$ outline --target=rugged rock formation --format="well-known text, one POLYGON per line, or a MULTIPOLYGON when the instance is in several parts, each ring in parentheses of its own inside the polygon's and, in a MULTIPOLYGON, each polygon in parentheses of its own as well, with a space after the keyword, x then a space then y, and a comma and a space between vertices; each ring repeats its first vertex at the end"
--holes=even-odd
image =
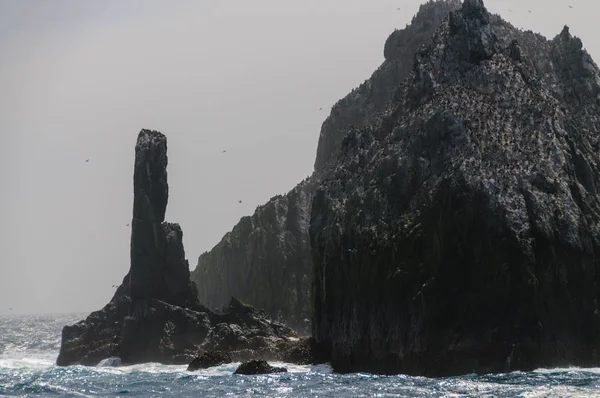
POLYGON ((218 325, 217 329, 221 343, 209 340, 204 344, 200 346, 201 350, 188 366, 188 371, 192 371, 220 365, 233 362, 250 361, 257 359, 264 360, 273 360, 300 365, 315 365, 324 363, 328 361, 327 352, 311 338, 289 338, 284 340, 266 336, 258 336, 256 331, 250 329, 250 333, 235 325, 218 325))
POLYGON ((335 370, 436 375, 503 371, 541 367, 600 364, 600 262, 600 201, 598 195, 600 163, 600 77, 598 68, 567 28, 550 42, 530 32, 522 32, 486 11, 481 0, 465 0, 460 10, 454 11, 413 59, 411 72, 394 94, 395 99, 372 125, 351 130, 342 141, 340 157, 330 166, 313 200, 310 233, 315 268, 313 333, 317 342, 325 347, 335 370))
POLYGON ((311 337, 307 338, 303 338, 296 341, 283 352, 279 357, 283 362, 301 365, 315 365, 324 363, 329 361, 328 353, 322 345, 318 344, 314 338, 311 337))
POLYGON ((265 205, 258 208, 253 216, 243 218, 212 250, 201 255, 192 277, 198 287, 200 302, 211 308, 223 306, 232 295, 265 311, 268 315, 289 325, 299 332, 308 334, 310 327, 310 293, 312 277, 312 258, 308 236, 308 227, 313 195, 326 164, 335 160, 343 137, 351 126, 365 126, 374 122, 382 111, 390 104, 400 83, 406 78, 412 69, 414 56, 420 46, 430 39, 449 12, 460 7, 460 0, 446 1, 431 1, 422 5, 410 25, 404 29, 393 32, 385 43, 383 64, 368 80, 336 104, 322 126, 315 165, 316 172, 309 178, 300 183, 286 195, 274 197, 265 205))
POLYGON ((274 367, 270 365, 264 360, 250 360, 250 361, 243 363, 236 369, 235 374, 252 375, 263 374, 278 373, 282 373, 287 372, 287 369, 282 367, 274 367))
POLYGON ((181 228, 176 224, 163 222, 168 198, 166 137, 157 131, 142 130, 138 137, 135 153, 133 218, 131 244, 131 268, 110 302, 101 310, 93 313, 85 320, 63 329, 61 348, 57 365, 83 364, 94 365, 106 358, 119 356, 124 364, 145 362, 188 363, 200 352, 220 350, 230 352, 232 358, 246 358, 251 357, 278 358, 297 345, 294 332, 285 326, 271 320, 264 314, 233 298, 221 314, 214 313, 199 305, 195 285, 190 282, 188 265, 183 248, 181 228))
POLYGON ((307 178, 286 195, 273 197, 266 205, 258 207, 253 216, 242 218, 232 231, 226 234, 217 246, 200 256, 197 267, 192 274, 192 278, 198 287, 200 302, 211 308, 221 308, 232 295, 263 310, 271 317, 285 323, 299 331, 309 332, 310 304, 310 287, 312 268, 308 232, 310 213, 310 205, 316 185, 313 178, 307 178))
POLYGON ((444 19, 448 18, 448 13, 459 8, 461 0, 440 1, 436 0, 423 4, 408 26, 404 29, 393 32, 388 38, 384 47, 384 54, 385 60, 369 79, 333 106, 331 113, 322 125, 319 139, 315 164, 315 170, 320 170, 337 158, 342 140, 350 127, 359 128, 370 125, 378 120, 380 113, 388 107, 393 99, 398 87, 408 76, 412 70, 414 56, 419 48, 431 38, 444 19))
POLYGON ((208 352, 203 352, 195 358, 188 366, 187 371, 192 371, 218 366, 224 364, 231 363, 233 360, 231 353, 220 351, 206 351, 208 352))

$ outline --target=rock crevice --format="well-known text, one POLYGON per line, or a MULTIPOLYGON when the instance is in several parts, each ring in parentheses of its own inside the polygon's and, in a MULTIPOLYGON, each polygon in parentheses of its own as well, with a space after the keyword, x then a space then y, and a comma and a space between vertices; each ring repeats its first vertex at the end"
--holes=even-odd
POLYGON ((308 227, 310 215, 309 207, 316 185, 314 178, 307 178, 286 195, 273 197, 265 206, 260 206, 252 216, 243 218, 212 250, 201 255, 191 277, 198 287, 200 301, 211 308, 224 306, 232 295, 264 311, 272 318, 284 322, 299 332, 309 333, 310 305, 310 286, 312 267, 308 234, 308 227))

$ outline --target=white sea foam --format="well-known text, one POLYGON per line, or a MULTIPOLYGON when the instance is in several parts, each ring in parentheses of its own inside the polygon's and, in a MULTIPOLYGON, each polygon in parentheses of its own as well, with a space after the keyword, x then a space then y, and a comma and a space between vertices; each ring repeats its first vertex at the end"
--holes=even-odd
POLYGON ((600 368, 587 368, 571 367, 566 368, 542 368, 534 370, 534 373, 548 374, 552 374, 570 372, 580 372, 600 374, 600 368))
POLYGON ((108 357, 110 358, 106 358, 99 362, 96 366, 99 367, 116 367, 121 366, 121 358, 117 357, 108 357))
POLYGON ((40 370, 51 367, 55 365, 55 357, 45 356, 47 357, 10 357, 8 358, 4 357, 0 357, 0 369, 25 369, 40 370))
POLYGON ((274 366, 287 368, 289 373, 249 376, 233 375, 240 363, 232 363, 192 372, 187 372, 187 365, 167 365, 152 363, 124 366, 105 366, 118 364, 115 358, 105 360, 100 366, 78 366, 56 367, 62 326, 77 321, 73 316, 4 318, 0 319, 0 389, 5 396, 118 396, 122 395, 175 397, 204 395, 212 397, 253 395, 294 397, 299 396, 330 396, 441 397, 520 397, 524 398, 597 397, 600 384, 600 368, 569 368, 539 369, 533 372, 518 372, 496 375, 470 375, 437 379, 402 375, 394 376, 382 376, 360 373, 342 375, 333 373, 330 365, 302 366, 279 362, 269 362, 274 366))
POLYGON ((168 373, 185 373, 188 365, 166 365, 158 363, 145 363, 133 365, 111 367, 113 366, 97 367, 91 368, 90 371, 95 372, 126 375, 126 374, 135 373, 161 374, 168 373))
MULTIPOLYGON (((311 373, 328 374, 332 373, 331 365, 326 364, 313 366, 309 365, 298 365, 281 362, 269 362, 270 365, 277 367, 283 367, 287 369, 289 373, 311 373)), ((189 373, 202 376, 219 376, 232 375, 241 363, 236 361, 235 363, 231 363, 194 371, 189 373)))

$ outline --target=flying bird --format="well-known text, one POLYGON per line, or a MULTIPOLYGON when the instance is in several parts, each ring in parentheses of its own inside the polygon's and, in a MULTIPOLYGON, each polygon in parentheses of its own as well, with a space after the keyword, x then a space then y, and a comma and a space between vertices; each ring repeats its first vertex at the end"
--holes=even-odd
POLYGON ((531 10, 528 10, 529 13, 531 13, 531 10))
POLYGON ((226 150, 223 150, 220 152, 225 153, 226 153, 226 150))
POLYGON ((125 225, 129 227, 131 225, 129 223, 125 225))
POLYGON ((89 162, 89 159, 84 160, 87 162, 85 163, 89 162))
POLYGON ((570 4, 569 7, 570 8, 572 9, 573 8, 570 4))
POLYGON ((322 107, 318 109, 320 110, 324 109, 322 108, 322 107))
POLYGON ((239 200, 238 203, 242 203, 242 200, 239 200))

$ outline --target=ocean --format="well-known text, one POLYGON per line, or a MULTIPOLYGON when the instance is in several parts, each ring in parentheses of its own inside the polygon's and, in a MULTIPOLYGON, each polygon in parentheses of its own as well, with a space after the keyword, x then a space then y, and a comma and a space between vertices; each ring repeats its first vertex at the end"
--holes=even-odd
POLYGON ((281 397, 521 397, 600 397, 600 369, 542 369, 532 372, 515 372, 507 374, 472 375, 437 379, 403 376, 380 376, 360 373, 340 375, 332 373, 329 366, 299 366, 275 363, 288 368, 289 373, 257 376, 233 375, 238 364, 231 364, 194 372, 186 372, 186 366, 175 366, 152 363, 140 365, 119 367, 86 367, 82 366, 60 367, 54 366, 60 345, 60 335, 62 327, 84 318, 86 314, 15 316, 0 316, 0 396, 96 397, 119 396, 154 397, 254 397, 258 396, 281 397))

